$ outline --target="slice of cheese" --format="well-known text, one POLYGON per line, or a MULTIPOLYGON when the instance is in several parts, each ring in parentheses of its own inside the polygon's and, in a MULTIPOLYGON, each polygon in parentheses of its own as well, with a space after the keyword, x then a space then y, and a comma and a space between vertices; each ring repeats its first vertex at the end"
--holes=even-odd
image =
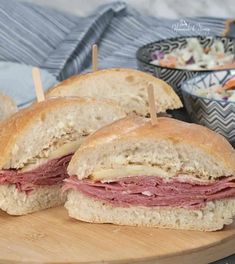
POLYGON ((83 138, 81 137, 80 139, 72 142, 69 142, 63 145, 57 149, 50 153, 49 158, 49 159, 53 159, 65 156, 66 155, 71 154, 77 151, 77 150, 80 146, 82 142, 83 138))
POLYGON ((180 181, 185 182, 192 182, 200 184, 207 184, 213 181, 208 181, 200 179, 194 175, 190 174, 181 174, 175 171, 166 171, 158 167, 155 167, 143 165, 129 165, 127 166, 120 167, 118 168, 102 169, 94 171, 91 175, 90 178, 95 181, 100 181, 104 183, 112 182, 125 177, 140 176, 158 176, 163 178, 166 180, 170 180, 177 175, 177 179, 180 181))
POLYGON ((50 160, 62 157, 75 152, 80 146, 83 138, 81 137, 80 139, 72 142, 69 142, 52 151, 47 158, 42 158, 38 159, 36 163, 25 165, 20 171, 22 172, 29 171, 36 168, 41 165, 44 164, 50 160))
POLYGON ((176 172, 167 172, 164 170, 158 167, 154 167, 143 165, 128 165, 121 167, 117 168, 103 169, 98 170, 93 172, 90 178, 96 181, 107 182, 111 182, 123 177, 140 176, 158 176, 166 178, 170 178, 174 176, 176 172))

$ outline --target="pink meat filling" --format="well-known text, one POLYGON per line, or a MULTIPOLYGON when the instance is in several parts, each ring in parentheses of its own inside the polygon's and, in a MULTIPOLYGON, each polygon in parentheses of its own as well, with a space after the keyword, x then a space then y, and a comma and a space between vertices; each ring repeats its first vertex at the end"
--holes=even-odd
POLYGON ((62 184, 63 180, 68 177, 67 172, 67 167, 72 157, 72 154, 60 158, 51 160, 35 169, 31 171, 22 172, 15 170, 4 170, 0 171, 0 184, 15 184, 18 190, 21 191, 29 192, 41 186, 49 185, 62 184))
POLYGON ((127 177, 111 183, 107 183, 95 182, 87 179, 85 180, 79 180, 74 176, 65 180, 64 190, 71 189, 77 190, 81 192, 85 195, 118 206, 124 206, 137 205, 150 207, 159 206, 184 207, 196 209, 197 208, 201 208, 205 206, 207 202, 227 198, 235 198, 235 176, 226 177, 222 177, 214 182, 204 184, 197 182, 189 181, 191 182, 183 182, 176 178, 170 181, 165 181, 159 177, 149 176, 127 177))

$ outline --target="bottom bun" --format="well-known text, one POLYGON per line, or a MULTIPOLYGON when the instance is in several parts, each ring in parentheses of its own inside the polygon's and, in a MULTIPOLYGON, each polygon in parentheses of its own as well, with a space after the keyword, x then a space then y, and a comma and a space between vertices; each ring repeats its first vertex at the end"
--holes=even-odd
POLYGON ((28 196, 25 192, 21 192, 17 190, 14 184, 7 185, 3 184, 5 185, 0 185, 0 209, 6 212, 11 215, 22 215, 35 212, 41 210, 61 205, 65 202, 66 195, 61 195, 61 185, 52 186, 40 187, 36 190, 32 191, 28 196))
POLYGON ((120 207, 113 206, 102 201, 99 201, 84 195, 80 191, 70 190, 68 196, 65 206, 68 211, 70 217, 87 222, 98 223, 111 223, 120 225, 143 226, 177 229, 209 231, 213 231, 222 229, 224 225, 227 225, 232 223, 235 212, 235 199, 226 199, 209 202, 207 204, 204 208, 198 209, 175 208, 171 207, 146 207, 142 206, 120 207))

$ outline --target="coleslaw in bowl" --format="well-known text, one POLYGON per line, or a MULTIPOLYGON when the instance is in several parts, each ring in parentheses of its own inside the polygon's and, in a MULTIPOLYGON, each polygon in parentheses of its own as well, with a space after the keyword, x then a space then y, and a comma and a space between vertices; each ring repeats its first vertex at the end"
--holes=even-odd
POLYGON ((186 45, 183 47, 179 47, 170 51, 171 52, 165 52, 161 50, 155 50, 151 55, 153 60, 149 63, 156 65, 164 67, 183 69, 192 70, 214 70, 226 68, 235 68, 235 58, 234 53, 230 50, 226 51, 221 39, 215 39, 213 43, 209 46, 204 46, 200 43, 198 38, 194 37, 186 39, 186 45))
POLYGON ((212 99, 225 101, 230 102, 235 102, 235 75, 231 75, 229 78, 222 83, 218 84, 213 84, 213 85, 206 88, 199 89, 196 91, 196 95, 207 98, 212 99))
POLYGON ((211 129, 221 134, 229 140, 231 144, 235 147, 235 90, 234 92, 235 84, 235 70, 226 70, 222 71, 216 71, 209 73, 202 74, 184 82, 181 87, 184 103, 187 111, 192 121, 199 124, 206 126, 211 129))
POLYGON ((235 68, 234 53, 235 55, 235 39, 231 37, 207 36, 182 36, 173 38, 159 40, 145 45, 138 49, 136 55, 139 69, 149 73, 169 83, 175 90, 182 99, 181 86, 183 82, 201 74, 203 74, 215 71, 224 71, 225 69, 235 68), (212 62, 211 58, 216 58, 212 62), (160 63, 161 59, 165 62, 160 63), (171 54, 175 54, 173 58, 171 54), (186 68, 184 64, 188 65, 186 68))

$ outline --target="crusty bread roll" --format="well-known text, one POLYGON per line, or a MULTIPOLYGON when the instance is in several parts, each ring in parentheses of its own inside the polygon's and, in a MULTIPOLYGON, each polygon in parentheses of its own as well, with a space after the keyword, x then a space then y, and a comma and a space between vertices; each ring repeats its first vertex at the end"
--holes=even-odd
POLYGON ((51 207, 63 203, 65 196, 58 193, 63 180, 61 175, 65 174, 68 161, 79 146, 85 137, 99 128, 113 121, 125 116, 124 111, 117 105, 112 102, 106 101, 102 101, 88 98, 70 97, 65 98, 57 98, 38 103, 18 112, 11 117, 0 124, 0 147, 1 151, 0 160, 0 208, 11 214, 23 214, 51 207), (58 179, 55 185, 55 180, 58 176, 58 179))
POLYGON ((157 113, 166 112, 167 109, 176 109, 182 107, 182 104, 179 98, 171 87, 167 83, 148 74, 138 70, 121 68, 100 70, 95 72, 74 76, 62 82, 55 87, 49 90, 47 97, 69 96, 79 96, 83 97, 86 96, 93 97, 97 99, 110 99, 118 102, 128 115, 133 112, 145 117, 149 112, 147 93, 146 87, 150 84, 152 84, 154 89, 157 109, 157 113))
POLYGON ((14 101, 9 97, 0 93, 0 122, 9 117, 17 111, 17 107, 14 101))
POLYGON ((152 126, 149 120, 138 117, 131 117, 122 119, 104 127, 87 138, 72 158, 68 167, 68 173, 70 177, 63 188, 68 191, 68 197, 65 206, 68 210, 70 216, 80 220, 99 223, 111 223, 123 225, 141 225, 157 227, 209 231, 221 229, 225 224, 230 224, 235 213, 235 152, 231 145, 220 135, 204 127, 168 118, 158 118, 158 125, 152 126))
MULTIPOLYGON (((69 175, 77 175, 81 179, 90 176, 100 179, 99 171, 110 169, 120 169, 127 168, 134 166, 134 172, 135 176, 139 165, 143 172, 143 166, 150 166, 149 170, 153 171, 152 175, 160 173, 163 177, 168 178, 174 177, 178 173, 199 176, 201 180, 208 180, 215 179, 221 176, 235 175, 235 152, 233 148, 225 138, 205 127, 199 125, 186 123, 172 118, 158 118, 158 125, 152 126, 149 120, 136 117, 130 117, 115 122, 99 130, 88 138, 81 147, 74 155, 69 165, 68 169, 69 175)), ((110 170, 107 174, 101 173, 106 176, 101 180, 110 179, 110 170)), ((126 174, 131 174, 129 170, 126 174)))

